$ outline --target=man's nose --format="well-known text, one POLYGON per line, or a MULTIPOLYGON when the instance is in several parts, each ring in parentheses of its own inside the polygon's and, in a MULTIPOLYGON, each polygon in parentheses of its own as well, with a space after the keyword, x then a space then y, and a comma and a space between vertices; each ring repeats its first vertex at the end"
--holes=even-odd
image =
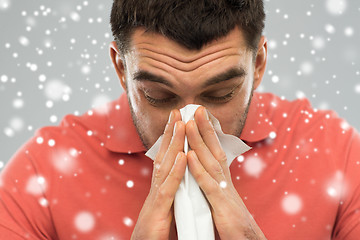
POLYGON ((198 105, 202 105, 199 100, 194 97, 189 97, 185 99, 178 104, 180 105, 176 107, 179 109, 180 109, 186 106, 187 105, 191 104, 198 105))

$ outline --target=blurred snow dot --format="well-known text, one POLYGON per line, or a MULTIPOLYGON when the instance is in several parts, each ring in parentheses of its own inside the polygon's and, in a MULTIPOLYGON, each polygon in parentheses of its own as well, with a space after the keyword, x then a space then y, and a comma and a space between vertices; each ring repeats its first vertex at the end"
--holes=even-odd
POLYGON ((241 155, 237 157, 237 161, 241 163, 244 161, 244 156, 241 155))
POLYGON ((95 220, 94 216, 90 212, 84 211, 79 213, 75 216, 74 221, 75 227, 81 232, 88 232, 92 230, 94 228, 95 224, 95 220))
POLYGON ((100 237, 98 240, 119 240, 119 238, 115 235, 112 233, 108 234, 105 234, 101 236, 100 237))
POLYGON ((81 72, 86 75, 90 73, 91 69, 90 66, 86 65, 84 65, 83 67, 82 65, 81 72))
POLYGON ((21 131, 22 130, 24 126, 24 122, 21 118, 17 117, 15 117, 11 119, 10 122, 10 126, 13 130, 17 131, 21 131))
POLYGON ((289 194, 283 198, 282 203, 282 208, 286 213, 291 215, 296 214, 302 209, 302 201, 300 197, 298 195, 294 194, 289 194))
POLYGON ((80 15, 76 12, 71 12, 70 14, 70 18, 74 21, 76 22, 80 21, 80 15))
POLYGON ((9 137, 13 137, 15 134, 14 130, 12 128, 8 127, 4 129, 4 134, 9 137))
POLYGON ((279 81, 279 77, 275 75, 273 76, 272 77, 272 82, 274 83, 278 83, 279 81))
POLYGON ((11 3, 10 4, 10 0, 0 0, 0 10, 5 10, 9 8, 11 3))
POLYGON ((314 49, 319 50, 323 49, 325 46, 325 40, 321 37, 315 37, 312 42, 312 45, 314 49))
POLYGON ((51 147, 55 146, 55 140, 51 139, 48 141, 48 145, 51 147))
POLYGON ((343 130, 348 130, 350 127, 349 123, 345 121, 342 121, 340 125, 343 130))
POLYGON ((47 48, 51 48, 52 44, 52 40, 51 39, 48 39, 44 40, 44 46, 47 48))
POLYGON ((44 140, 42 137, 37 137, 36 141, 38 144, 42 144, 44 140))
POLYGON ((13 106, 15 109, 19 109, 23 107, 24 105, 24 101, 21 99, 15 99, 13 102, 13 106))
POLYGON ((244 170, 248 175, 253 177, 258 178, 264 169, 266 165, 260 158, 256 157, 248 157, 244 163, 244 170))
POLYGON ((8 80, 8 76, 4 75, 2 75, 1 78, 0 78, 3 83, 6 83, 8 80))
POLYGON ((77 43, 75 42, 77 41, 73 38, 69 41, 73 44, 77 43))
POLYGON ((47 207, 49 204, 47 199, 45 198, 40 198, 39 200, 39 204, 44 207, 47 207))
POLYGON ((44 178, 40 176, 31 176, 27 182, 26 187, 26 192, 33 195, 39 195, 41 194, 46 190, 47 186, 45 178, 44 178))
POLYGON ((119 165, 124 165, 125 161, 122 159, 121 159, 118 161, 119 165))
POLYGON ((94 133, 90 130, 88 130, 87 133, 88 136, 92 136, 93 134, 94 133))
POLYGON ((141 169, 141 174, 144 176, 149 176, 151 172, 149 168, 145 168, 145 167, 141 169))
POLYGON ((335 29, 333 25, 329 24, 326 24, 325 27, 326 32, 328 32, 330 34, 334 34, 335 33, 335 29))
POLYGON ((88 6, 88 1, 84 1, 83 4, 84 6, 88 6))
POLYGON ((305 93, 301 91, 296 91, 296 96, 298 99, 302 99, 306 97, 305 93))
POLYGON ((54 151, 51 159, 54 166, 58 171, 64 174, 73 174, 77 167, 77 162, 73 155, 71 155, 71 149, 57 149, 57 151, 54 151))
POLYGON ((350 37, 354 35, 354 29, 352 27, 349 27, 345 28, 344 32, 345 36, 350 37))
POLYGON ((132 188, 134 186, 134 182, 132 180, 128 180, 126 183, 126 184, 128 188, 132 188))
POLYGON ((0 168, 1 170, 4 166, 4 162, 2 161, 0 161, 0 168))
POLYGON ((49 101, 46 102, 46 107, 48 108, 52 108, 53 106, 53 102, 49 100, 49 101))
POLYGON ((355 86, 355 92, 358 94, 360 94, 360 84, 359 84, 355 86))
POLYGON ((318 109, 325 110, 330 109, 329 103, 327 102, 322 102, 318 104, 318 109))
POLYGON ((36 64, 31 64, 30 66, 30 70, 33 71, 37 71, 38 67, 36 64))
POLYGON ((100 114, 106 114, 108 112, 109 108, 108 104, 107 103, 111 101, 110 97, 104 94, 100 94, 96 96, 95 96, 93 100, 92 101, 92 108, 96 108, 94 110, 100 114))
POLYGON ((61 99, 62 99, 63 95, 71 93, 71 88, 59 80, 51 80, 46 83, 45 89, 45 93, 46 97, 50 99, 50 100, 57 101, 61 99))
POLYGON ((50 117, 50 122, 53 123, 57 122, 58 119, 57 116, 53 115, 51 116, 50 117))
POLYGON ((20 44, 24 46, 28 46, 29 45, 29 41, 28 38, 24 37, 26 36, 22 36, 18 38, 20 39, 19 40, 20 44))
POLYGON ((269 44, 268 47, 269 45, 269 49, 276 49, 277 47, 277 42, 274 40, 270 40, 268 44, 269 44))
POLYGON ((326 8, 329 13, 333 15, 341 15, 346 10, 347 6, 347 1, 345 0, 327 0, 326 3, 326 8))
POLYGON ((37 179, 38 184, 42 185, 45 184, 45 178, 41 176, 40 175, 37 179))
POLYGON ((78 156, 78 152, 75 148, 71 148, 69 151, 69 154, 73 157, 77 157, 78 156))
POLYGON ((227 186, 227 185, 226 181, 221 181, 219 185, 220 185, 221 188, 226 188, 227 186))
POLYGON ((130 227, 133 226, 134 223, 132 219, 128 217, 124 217, 123 222, 126 226, 130 227))
POLYGON ((338 193, 337 194, 337 190, 333 187, 328 187, 327 191, 328 195, 332 197, 336 197, 338 193))
POLYGON ((31 16, 30 16, 26 18, 26 23, 31 29, 31 27, 35 27, 37 24, 37 22, 35 18, 31 16))
POLYGON ((66 102, 70 100, 70 96, 68 94, 64 94, 62 97, 62 99, 65 103, 66 102))
POLYGON ((39 77, 39 81, 42 82, 46 81, 46 76, 43 74, 42 73, 39 77))
POLYGON ((277 135, 276 133, 272 131, 272 132, 269 133, 269 136, 271 139, 275 139, 277 135))
POLYGON ((301 72, 306 75, 310 75, 313 72, 314 68, 312 63, 310 62, 303 62, 300 66, 301 72))

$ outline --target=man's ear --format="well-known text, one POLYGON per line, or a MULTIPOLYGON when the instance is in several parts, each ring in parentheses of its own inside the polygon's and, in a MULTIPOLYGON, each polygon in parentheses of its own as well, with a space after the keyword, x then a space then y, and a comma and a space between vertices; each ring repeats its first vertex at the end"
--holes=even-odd
POLYGON ((117 47, 117 45, 115 41, 112 41, 110 44, 109 49, 110 57, 117 74, 117 75, 120 80, 122 86, 125 92, 126 92, 126 84, 125 65, 123 62, 123 61, 120 56, 120 53, 117 47))
POLYGON ((260 84, 264 75, 267 61, 267 40, 263 35, 260 39, 258 46, 258 49, 255 61, 254 76, 254 89, 258 89, 257 88, 260 84))

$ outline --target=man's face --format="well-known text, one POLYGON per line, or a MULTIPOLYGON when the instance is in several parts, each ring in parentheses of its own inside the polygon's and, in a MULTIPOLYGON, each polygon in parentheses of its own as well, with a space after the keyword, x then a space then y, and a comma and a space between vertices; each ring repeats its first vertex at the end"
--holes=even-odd
POLYGON ((241 31, 236 28, 225 37, 206 45, 199 51, 191 51, 159 34, 145 32, 142 28, 135 31, 132 38, 130 51, 125 56, 126 68, 125 72, 126 90, 134 124, 145 147, 149 149, 162 134, 169 117, 170 111, 175 108, 180 109, 188 104, 196 104, 205 106, 219 121, 224 133, 240 136, 244 125, 254 86, 255 63, 252 58, 252 52, 247 49, 245 41, 241 31))

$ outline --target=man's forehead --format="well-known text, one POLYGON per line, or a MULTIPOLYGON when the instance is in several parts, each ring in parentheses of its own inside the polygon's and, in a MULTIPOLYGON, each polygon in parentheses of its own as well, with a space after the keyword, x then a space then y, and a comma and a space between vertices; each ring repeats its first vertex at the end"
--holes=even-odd
POLYGON ((229 32, 229 34, 219 39, 217 39, 205 45, 199 50, 189 49, 182 45, 158 33, 150 32, 145 31, 143 28, 136 29, 132 35, 130 45, 130 52, 140 54, 143 52, 149 51, 151 52, 164 55, 183 63, 192 63, 200 59, 209 55, 213 55, 219 52, 237 52, 240 54, 244 54, 247 50, 246 43, 242 32, 240 29, 236 28, 229 32))

